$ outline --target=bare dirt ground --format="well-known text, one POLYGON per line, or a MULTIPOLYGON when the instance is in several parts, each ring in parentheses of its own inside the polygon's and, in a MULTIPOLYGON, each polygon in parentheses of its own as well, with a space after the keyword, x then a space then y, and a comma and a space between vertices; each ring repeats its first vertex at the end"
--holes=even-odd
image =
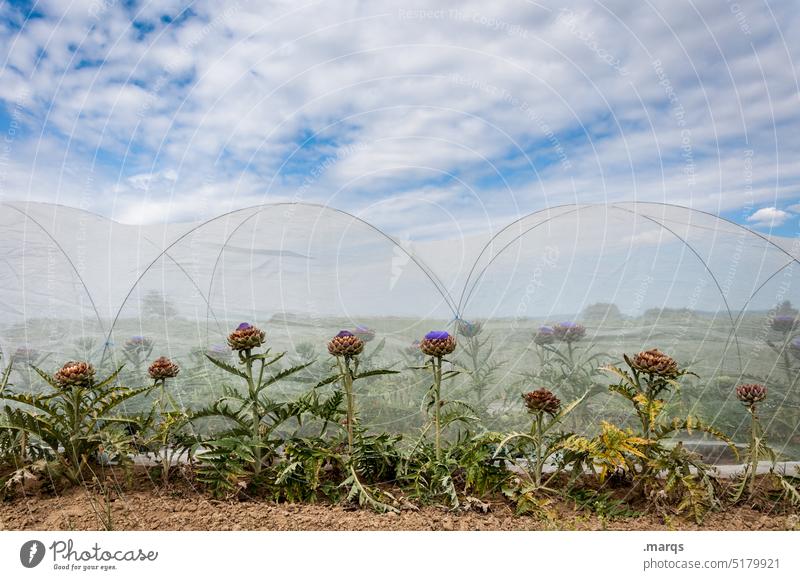
POLYGON ((747 506, 732 507, 723 512, 710 513, 701 525, 686 516, 651 513, 640 513, 632 517, 605 518, 588 511, 577 509, 571 501, 559 501, 550 505, 551 517, 519 516, 514 513, 511 504, 501 497, 488 501, 486 513, 470 510, 455 512, 442 507, 423 507, 417 511, 405 510, 398 514, 380 514, 370 510, 334 505, 277 503, 261 499, 219 501, 196 489, 190 480, 178 478, 166 488, 156 484, 142 472, 132 480, 128 479, 125 489, 106 496, 88 488, 74 487, 52 494, 30 490, 0 504, 0 530, 270 530, 279 531, 302 530, 438 530, 446 531, 499 530, 800 530, 800 516, 790 511, 757 510, 747 506))

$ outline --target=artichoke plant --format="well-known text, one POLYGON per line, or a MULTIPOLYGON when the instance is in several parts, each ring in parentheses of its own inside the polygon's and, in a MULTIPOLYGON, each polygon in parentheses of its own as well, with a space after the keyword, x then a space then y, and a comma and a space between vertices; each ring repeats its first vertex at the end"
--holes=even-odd
POLYGON ((561 322, 552 326, 553 334, 556 339, 569 344, 579 341, 585 337, 586 333, 586 329, 583 325, 567 321, 569 322, 561 322))
POLYGON ((101 448, 115 450, 123 460, 130 439, 114 428, 117 424, 135 422, 114 415, 113 411, 128 399, 149 391, 149 387, 131 389, 118 384, 117 380, 121 367, 104 379, 97 382, 95 369, 90 363, 82 361, 68 361, 51 376, 38 368, 34 369, 51 388, 52 392, 40 394, 10 392, 7 388, 0 394, 0 398, 21 405, 15 408, 5 404, 0 426, 22 432, 47 447, 58 464, 58 471, 76 484, 82 480, 83 471, 91 462, 99 460, 101 448))
POLYGON ((774 331, 784 334, 793 332, 798 326, 798 319, 793 315, 788 315, 778 314, 773 317, 771 321, 771 326, 774 331))
MULTIPOLYGON (((444 357, 454 352, 456 345, 456 339, 446 331, 430 331, 420 342, 420 351, 431 359, 429 363, 433 377, 433 383, 430 393, 434 416, 435 451, 437 459, 441 457, 441 434, 442 428, 441 409, 442 405, 441 394, 441 388, 443 377, 442 364, 444 357)), ((447 376, 454 376, 453 371, 447 376)))
POLYGON ((581 403, 585 395, 563 407, 559 398, 552 392, 544 387, 523 394, 522 399, 525 407, 533 419, 531 427, 528 433, 513 433, 506 437, 499 445, 495 453, 495 458, 506 448, 513 445, 511 456, 525 458, 527 467, 517 466, 524 472, 529 472, 530 485, 526 487, 525 493, 536 491, 547 487, 547 483, 543 477, 544 467, 547 461, 557 453, 560 449, 559 445, 565 436, 552 437, 548 435, 571 412, 581 403))
POLYGON ((485 328, 483 323, 478 321, 473 322, 458 318, 456 325, 457 332, 464 340, 459 343, 460 350, 463 354, 460 361, 461 365, 466 367, 469 372, 470 382, 476 398, 481 404, 485 404, 486 389, 493 381, 493 377, 501 365, 494 358, 494 347, 490 337, 484 332, 485 328))
POLYGON ((174 459, 181 451, 181 446, 176 444, 175 437, 176 432, 187 422, 188 416, 178 405, 167 389, 167 380, 177 377, 181 368, 169 358, 161 356, 149 366, 148 373, 153 382, 153 388, 158 390, 158 417, 150 415, 148 423, 152 426, 152 433, 148 441, 147 445, 160 460, 162 484, 168 484, 170 469, 174 459))
POLYGON ((152 339, 144 336, 136 335, 128 339, 123 346, 123 353, 128 360, 133 366, 137 372, 150 356, 154 347, 152 339))
POLYGON ((237 352, 242 360, 248 357, 250 352, 254 349, 261 347, 265 341, 265 332, 247 322, 243 322, 237 326, 235 330, 230 333, 227 339, 227 343, 232 350, 237 352))
POLYGON ((364 349, 364 342, 361 337, 347 330, 342 330, 330 339, 327 345, 328 352, 336 358, 336 366, 338 373, 321 383, 339 382, 343 388, 346 404, 345 424, 347 435, 347 456, 339 458, 349 472, 349 476, 341 485, 349 488, 348 499, 358 498, 359 503, 367 503, 379 511, 397 511, 396 508, 376 498, 381 494, 380 490, 370 490, 359 478, 359 460, 363 458, 367 446, 363 430, 357 430, 357 413, 354 386, 355 380, 367 377, 388 374, 395 374, 396 371, 377 369, 359 372, 359 357, 364 349))
POLYGON ((678 363, 671 357, 664 354, 658 349, 650 349, 636 354, 631 360, 631 366, 639 372, 647 375, 669 379, 677 377, 679 373, 678 363))
POLYGON ((751 410, 755 411, 755 408, 757 404, 765 400, 767 395, 767 387, 761 384, 743 384, 736 387, 736 395, 740 402, 741 402, 751 410))
POLYGON ((622 355, 629 369, 624 370, 612 365, 607 365, 601 369, 620 378, 618 383, 608 386, 611 392, 621 395, 631 403, 641 426, 639 436, 648 442, 642 462, 642 471, 647 471, 651 462, 660 454, 666 451, 660 441, 681 430, 695 430, 705 432, 726 442, 736 454, 736 450, 729 438, 709 425, 692 416, 668 420, 664 418, 667 402, 664 398, 672 389, 679 386, 678 380, 687 375, 698 376, 693 373, 680 367, 676 360, 657 349, 650 349, 638 353, 632 357, 622 355))
POLYGON ((747 409, 750 416, 750 431, 747 467, 742 482, 742 486, 738 491, 736 499, 741 495, 746 484, 750 498, 754 497, 755 487, 758 463, 761 457, 771 457, 774 461, 774 456, 763 441, 763 433, 757 413, 757 406, 767 399, 767 387, 762 384, 750 383, 737 386, 735 392, 738 399, 747 409))
POLYGON ((441 358, 450 354, 456 349, 456 339, 446 331, 432 331, 427 333, 420 343, 420 349, 425 355, 436 358, 441 358))
POLYGON ((549 390, 543 388, 523 394, 522 396, 526 407, 531 414, 545 413, 551 416, 555 416, 559 412, 561 405, 561 401, 549 390))
POLYGON ((362 353, 364 349, 364 342, 361 338, 346 330, 342 330, 329 341, 327 346, 329 354, 347 359, 352 359, 362 353))
POLYGON ((163 384, 167 378, 176 378, 181 368, 175 363, 166 357, 162 356, 157 359, 149 366, 148 371, 149 376, 157 383, 163 384))
POLYGON ((271 356, 269 347, 259 352, 265 344, 266 332, 248 322, 242 322, 227 336, 227 344, 238 356, 239 367, 234 366, 214 352, 205 354, 208 361, 230 374, 244 381, 247 393, 242 394, 236 389, 225 387, 223 396, 212 405, 192 414, 192 420, 209 417, 221 418, 233 426, 214 439, 203 442, 207 450, 197 458, 211 466, 226 455, 231 438, 238 437, 246 440, 237 448, 247 447, 249 452, 243 455, 249 465, 249 472, 256 477, 260 474, 266 459, 264 450, 272 454, 279 443, 270 439, 275 428, 295 414, 294 408, 290 405, 276 402, 268 398, 266 391, 268 387, 308 367, 312 362, 296 365, 267 374, 269 368, 276 364, 286 355, 285 351, 271 356))
POLYGON ((347 424, 348 450, 352 456, 354 445, 354 431, 356 419, 355 399, 353 389, 354 377, 358 369, 358 355, 364 351, 364 341, 350 331, 342 330, 327 343, 328 352, 336 358, 339 370, 339 374, 345 393, 347 408, 346 420, 347 424))
POLYGON ((534 343, 540 346, 552 344, 556 341, 556 338, 553 327, 545 325, 539 327, 534 337, 534 343))
MULTIPOLYGON (((599 393, 600 373, 599 368, 601 359, 608 355, 594 351, 594 345, 589 341, 584 340, 588 332, 584 325, 570 321, 563 321, 558 323, 539 326, 532 338, 538 363, 533 370, 523 373, 522 385, 533 383, 549 385, 553 390, 562 394, 570 400, 581 398, 586 392, 590 397, 599 393)), ((573 413, 569 419, 569 429, 576 430, 580 423, 579 413, 573 413)))

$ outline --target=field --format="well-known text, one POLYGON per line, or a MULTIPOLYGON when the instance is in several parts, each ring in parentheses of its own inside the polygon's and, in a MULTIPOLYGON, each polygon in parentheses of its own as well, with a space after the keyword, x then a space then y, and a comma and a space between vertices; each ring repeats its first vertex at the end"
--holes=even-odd
POLYGON ((792 462, 800 457, 795 356, 789 352, 790 335, 776 327, 773 314, 750 314, 738 321, 735 334, 728 318, 698 311, 659 311, 635 318, 583 316, 580 324, 555 319, 500 319, 474 322, 365 317, 358 321, 274 316, 263 325, 265 336, 248 324, 220 323, 203 327, 182 318, 117 321, 111 340, 70 340, 71 324, 39 322, 59 348, 35 353, 45 375, 12 360, 7 379, 5 423, 1 424, 5 499, 1 525, 7 528, 244 529, 789 529, 796 527, 797 481, 792 462), (56 427, 24 413, 31 406, 60 417, 48 404, 61 396, 74 415, 84 413, 90 420, 66 427, 62 438, 48 436, 56 427), (124 362, 126 366, 106 384, 112 406, 70 407, 124 362), (57 360, 89 360, 95 373, 74 384, 60 382, 57 360), (669 369, 623 359, 653 348, 669 369), (745 400, 737 385, 766 383, 768 395, 745 400), (425 349, 433 334, 453 340, 451 352, 425 349), (166 353, 178 366, 167 359, 164 374, 155 374, 150 362, 166 353), (756 477, 755 464, 782 466, 789 469, 756 477), (331 338, 341 328, 354 329, 338 342, 331 338), (76 437, 83 443, 79 453, 69 449, 76 437), (209 510, 194 510, 198 502, 208 502, 209 510), (360 351, 342 350, 355 340, 360 351), (448 332, 424 334, 437 326, 448 332), (12 393, 31 393, 36 401, 12 393), (236 329, 226 338, 223 327, 236 329))
POLYGON ((455 511, 443 506, 430 506, 380 514, 367 510, 338 505, 278 503, 253 498, 234 501, 213 500, 188 478, 180 477, 167 489, 163 489, 140 470, 125 490, 108 498, 89 488, 74 488, 55 495, 32 495, 4 505, 0 511, 0 530, 256 530, 290 531, 299 530, 413 530, 434 531, 603 530, 800 530, 800 518, 796 512, 774 509, 755 509, 750 506, 737 506, 723 512, 711 513, 700 525, 691 518, 632 510, 611 499, 590 509, 576 501, 558 501, 552 508, 551 517, 516 514, 513 506, 501 496, 490 498, 473 507, 455 511))

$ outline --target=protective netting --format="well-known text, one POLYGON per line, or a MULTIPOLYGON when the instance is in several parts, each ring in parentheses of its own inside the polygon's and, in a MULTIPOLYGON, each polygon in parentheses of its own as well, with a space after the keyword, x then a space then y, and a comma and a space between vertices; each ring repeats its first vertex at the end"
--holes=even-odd
POLYGON ((477 238, 419 243, 399 242, 357 217, 333 209, 299 204, 274 204, 239 210, 203 223, 129 227, 80 210, 45 204, 5 203, 0 214, 0 322, 4 360, 13 360, 12 382, 18 387, 38 389, 30 363, 51 371, 68 359, 85 359, 108 371, 125 362, 124 381, 144 383, 148 361, 165 354, 183 366, 175 387, 177 398, 190 408, 213 401, 228 378, 205 355, 234 360, 224 341, 229 331, 244 320, 264 328, 272 351, 287 351, 286 365, 315 360, 310 367, 275 387, 275 398, 293 398, 329 374, 332 362, 324 346, 339 329, 357 330, 368 341, 362 365, 403 371, 359 382, 359 397, 365 422, 375 429, 406 432, 421 424, 420 404, 429 382, 428 373, 412 368, 423 361, 413 342, 434 328, 456 331, 460 345, 452 360, 465 371, 447 386, 448 396, 469 400, 488 428, 516 428, 525 424, 519 393, 543 385, 568 401, 589 390, 587 399, 571 420, 591 430, 602 420, 624 421, 621 410, 603 388, 611 379, 596 368, 643 349, 658 347, 695 372, 671 402, 742 440, 744 415, 733 391, 739 382, 766 382, 771 392, 761 414, 774 446, 790 456, 799 457, 797 370, 800 366, 800 341, 793 343, 800 290, 796 277, 798 249, 795 241, 765 236, 709 214, 664 204, 632 203, 563 206, 534 213, 506 227, 489 241, 477 238), (558 323, 582 324, 567 341, 552 337, 558 323))

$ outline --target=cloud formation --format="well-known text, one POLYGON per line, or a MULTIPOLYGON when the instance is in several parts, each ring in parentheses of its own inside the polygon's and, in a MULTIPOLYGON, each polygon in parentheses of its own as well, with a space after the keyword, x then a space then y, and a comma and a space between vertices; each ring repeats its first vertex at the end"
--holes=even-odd
POLYGON ((565 11, 557 1, 451 2, 340 2, 236 1, 222 6, 213 2, 116 2, 112 0, 44 1, 31 4, 5 3, 0 10, 0 44, 5 57, 0 74, 6 137, 16 115, 18 127, 3 157, 0 199, 33 199, 74 205, 130 222, 201 219, 227 210, 270 201, 306 201, 331 204, 369 217, 398 235, 428 236, 455 222, 474 231, 493 230, 521 214, 560 203, 632 200, 666 201, 731 215, 743 222, 765 210, 794 203, 800 174, 800 137, 796 117, 798 90, 795 62, 800 45, 793 31, 800 15, 792 1, 716 0, 642 3, 635 0, 575 1, 565 11))
POLYGON ((778 227, 784 224, 792 216, 789 212, 772 207, 760 208, 747 218, 747 221, 758 227, 778 227))

